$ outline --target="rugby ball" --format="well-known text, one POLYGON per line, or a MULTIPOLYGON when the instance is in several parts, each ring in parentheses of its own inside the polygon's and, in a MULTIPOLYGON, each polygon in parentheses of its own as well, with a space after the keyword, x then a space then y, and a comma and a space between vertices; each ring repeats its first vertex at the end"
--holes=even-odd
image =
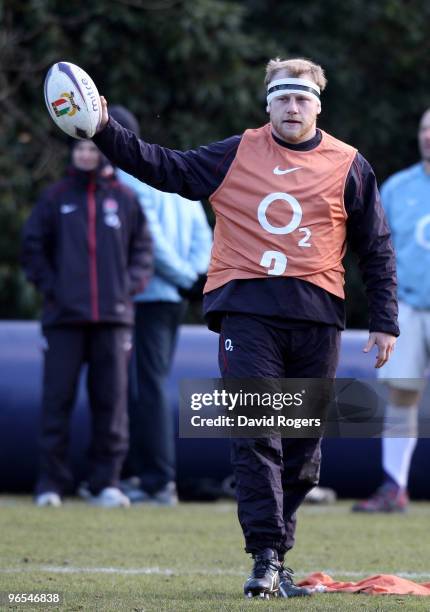
POLYGON ((55 64, 50 68, 45 78, 44 87, 45 102, 51 117, 56 125, 64 132, 73 138, 82 139, 89 139, 95 134, 101 119, 102 113, 100 97, 96 87, 93 81, 86 72, 79 67, 71 63, 62 61, 55 64))

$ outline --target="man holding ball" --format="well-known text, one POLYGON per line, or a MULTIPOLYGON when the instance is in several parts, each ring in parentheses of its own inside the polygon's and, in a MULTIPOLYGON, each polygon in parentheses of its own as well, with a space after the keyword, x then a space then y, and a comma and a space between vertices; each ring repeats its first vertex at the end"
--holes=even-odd
MULTIPOLYGON (((189 199, 209 198, 216 216, 214 243, 204 298, 204 311, 209 328, 220 333, 219 364, 223 378, 334 378, 339 356, 340 331, 344 328, 344 270, 342 264, 347 239, 358 254, 369 301, 369 339, 364 351, 377 347, 376 369, 387 363, 398 335, 395 263, 389 232, 379 200, 375 176, 368 162, 353 148, 316 127, 326 80, 321 67, 305 59, 278 60, 269 61, 266 71, 268 125, 184 153, 145 142, 109 118, 106 102, 102 97, 103 114, 99 132, 93 139, 114 165, 161 190, 175 192, 189 199)), ((237 485, 238 512, 247 550, 254 558, 253 571, 243 587, 246 597, 277 595, 285 597, 310 595, 310 591, 294 584, 291 570, 283 565, 286 553, 293 547, 297 511, 308 491, 318 483, 321 453, 319 439, 285 439, 276 436, 263 438, 238 438, 231 441, 234 472, 237 485)))

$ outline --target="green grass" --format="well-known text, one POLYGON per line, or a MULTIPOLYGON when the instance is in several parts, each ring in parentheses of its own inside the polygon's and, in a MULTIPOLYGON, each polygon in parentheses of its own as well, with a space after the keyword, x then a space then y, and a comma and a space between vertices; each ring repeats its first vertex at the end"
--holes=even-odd
MULTIPOLYGON (((60 607, 3 606, 2 610, 116 611, 120 610, 153 612, 168 611, 187 612, 275 610, 350 611, 430 610, 430 598, 333 594, 315 595, 312 599, 298 600, 246 601, 242 596, 242 585, 251 566, 250 560, 244 552, 234 504, 182 504, 177 508, 134 507, 127 509, 106 510, 89 507, 79 501, 70 501, 61 508, 35 508, 28 497, 4 497, 0 499, 0 591, 47 591, 64 593, 64 604, 60 607), (153 573, 143 574, 145 568, 153 573)), ((367 516, 350 514, 348 503, 342 502, 330 507, 304 506, 300 512, 296 546, 286 563, 295 568, 299 578, 313 571, 325 571, 337 579, 357 580, 370 574, 407 572, 424 575, 418 581, 430 581, 430 539, 428 535, 430 504, 414 503, 407 516, 367 516)))

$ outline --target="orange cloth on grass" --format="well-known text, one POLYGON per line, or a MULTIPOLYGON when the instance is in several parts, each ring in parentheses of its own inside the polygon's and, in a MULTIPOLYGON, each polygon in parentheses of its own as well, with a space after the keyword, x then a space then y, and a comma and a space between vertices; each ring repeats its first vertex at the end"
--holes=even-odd
POLYGON ((418 583, 398 576, 386 574, 374 575, 357 582, 346 582, 336 581, 328 575, 316 572, 310 575, 298 584, 301 586, 306 586, 319 591, 318 586, 321 585, 325 587, 324 592, 362 593, 370 595, 392 594, 397 595, 407 595, 430 596, 430 582, 426 583, 418 583))

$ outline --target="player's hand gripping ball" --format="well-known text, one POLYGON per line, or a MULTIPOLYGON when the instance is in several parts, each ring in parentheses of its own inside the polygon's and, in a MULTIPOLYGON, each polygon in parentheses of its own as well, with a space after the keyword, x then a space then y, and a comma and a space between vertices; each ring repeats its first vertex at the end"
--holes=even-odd
POLYGON ((58 62, 51 67, 46 76, 44 86, 45 103, 54 122, 61 130, 70 136, 79 139, 88 139, 95 135, 101 119, 102 113, 100 97, 97 89, 93 81, 86 72, 74 64, 67 62, 58 62))

